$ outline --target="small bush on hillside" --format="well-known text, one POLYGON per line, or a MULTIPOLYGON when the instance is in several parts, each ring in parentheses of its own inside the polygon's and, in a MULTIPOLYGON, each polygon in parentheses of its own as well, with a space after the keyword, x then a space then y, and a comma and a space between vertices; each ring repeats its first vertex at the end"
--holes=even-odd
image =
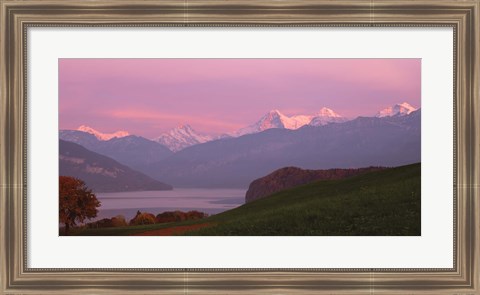
POLYGON ((196 211, 194 210, 195 211, 190 211, 186 213, 188 221, 189 220, 195 220, 204 218, 208 217, 208 214, 203 212, 196 211))
POLYGON ((112 220, 108 218, 105 218, 100 220, 86 224, 86 227, 89 228, 102 228, 113 227, 112 220))
POLYGON ((128 223, 131 225, 141 225, 154 224, 155 222, 155 217, 153 214, 144 212, 144 213, 137 211, 137 213, 135 217, 128 223))
POLYGON ((167 211, 157 215, 155 219, 156 223, 162 223, 177 222, 189 220, 196 220, 208 217, 208 214, 202 212, 196 211, 183 212, 181 211, 167 211))
POLYGON ((126 221, 125 217, 122 215, 117 215, 111 219, 112 225, 114 227, 119 227, 126 226, 129 224, 126 221))

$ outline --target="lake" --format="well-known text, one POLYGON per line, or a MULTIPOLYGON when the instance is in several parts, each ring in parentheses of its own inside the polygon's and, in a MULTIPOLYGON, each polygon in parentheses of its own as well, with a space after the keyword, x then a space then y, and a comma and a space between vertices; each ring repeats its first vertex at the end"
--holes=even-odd
POLYGON ((96 218, 89 221, 98 220, 104 218, 110 218, 120 214, 125 216, 127 222, 134 217, 138 210, 156 215, 162 212, 179 210, 184 211, 196 210, 210 214, 216 214, 239 206, 244 204, 246 189, 217 189, 183 188, 175 188, 174 190, 168 191, 145 191, 110 193, 96 193, 97 198, 101 201, 101 207, 98 208, 99 212, 96 218))

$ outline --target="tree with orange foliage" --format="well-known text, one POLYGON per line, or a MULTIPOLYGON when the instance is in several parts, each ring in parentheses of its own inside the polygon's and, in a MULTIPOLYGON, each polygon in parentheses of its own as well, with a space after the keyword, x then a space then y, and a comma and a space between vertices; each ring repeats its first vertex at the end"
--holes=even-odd
POLYGON ((86 219, 90 219, 96 217, 98 212, 98 208, 100 204, 92 190, 87 187, 84 181, 73 177, 65 176, 60 176, 59 181, 59 212, 60 222, 65 224, 65 235, 69 234, 70 227, 76 225, 77 222, 82 222, 86 219))

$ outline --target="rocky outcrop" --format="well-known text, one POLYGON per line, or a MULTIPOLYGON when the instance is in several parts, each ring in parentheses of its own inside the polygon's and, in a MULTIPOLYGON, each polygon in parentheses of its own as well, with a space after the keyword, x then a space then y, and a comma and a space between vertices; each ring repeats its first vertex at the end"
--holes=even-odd
POLYGON ((267 176, 254 180, 250 185, 245 198, 246 203, 259 199, 264 198, 274 193, 319 180, 330 180, 341 179, 369 172, 385 169, 381 167, 373 167, 354 169, 339 169, 317 170, 306 170, 295 167, 286 167, 275 171, 267 176))

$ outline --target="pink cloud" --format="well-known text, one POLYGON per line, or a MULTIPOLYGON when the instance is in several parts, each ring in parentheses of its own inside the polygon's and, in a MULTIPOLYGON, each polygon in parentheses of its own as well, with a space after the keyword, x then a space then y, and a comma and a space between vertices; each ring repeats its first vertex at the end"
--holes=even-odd
POLYGON ((110 118, 135 121, 149 123, 152 128, 160 129, 164 126, 165 122, 176 125, 177 126, 187 124, 201 128, 204 127, 208 128, 214 133, 221 133, 227 130, 235 130, 243 127, 243 125, 214 119, 215 118, 203 117, 196 117, 177 114, 172 114, 150 110, 134 110, 130 109, 128 110, 110 110, 101 114, 106 118, 110 118), (159 122, 163 122, 160 125, 159 122))

